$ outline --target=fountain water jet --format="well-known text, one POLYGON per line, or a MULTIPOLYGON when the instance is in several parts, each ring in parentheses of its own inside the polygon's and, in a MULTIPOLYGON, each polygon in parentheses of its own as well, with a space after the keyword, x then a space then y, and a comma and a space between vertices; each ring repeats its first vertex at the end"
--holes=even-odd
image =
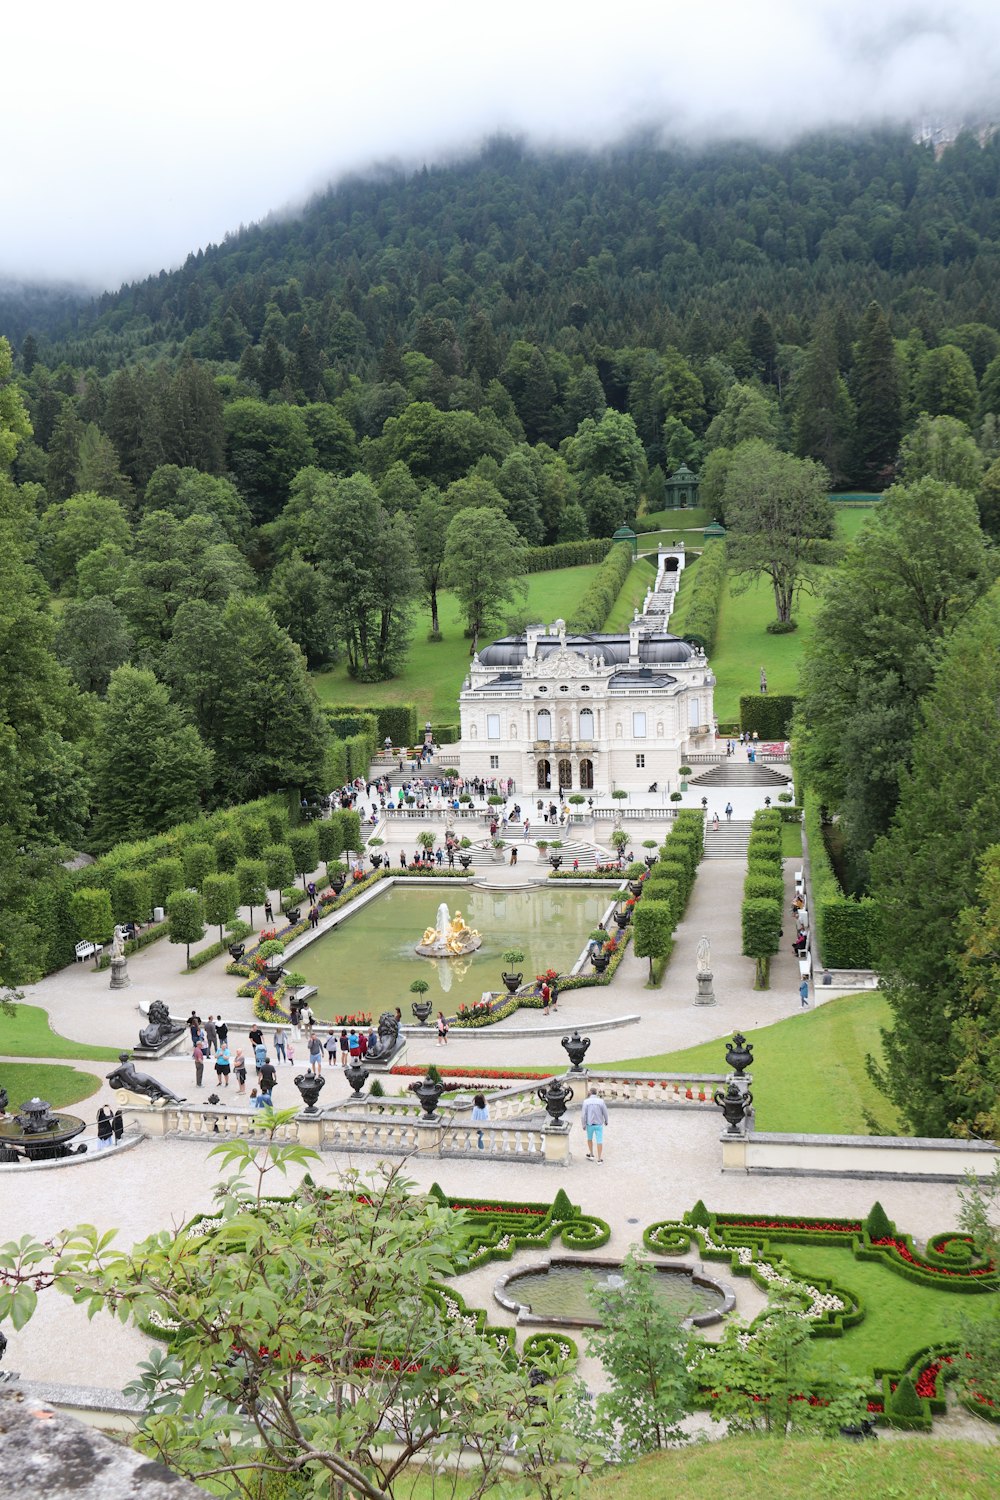
POLYGON ((483 941, 480 934, 466 925, 460 910, 456 910, 454 917, 450 916, 447 903, 443 902, 438 907, 436 926, 426 929, 421 940, 416 946, 416 952, 422 956, 433 958, 444 958, 461 957, 478 949, 483 941))

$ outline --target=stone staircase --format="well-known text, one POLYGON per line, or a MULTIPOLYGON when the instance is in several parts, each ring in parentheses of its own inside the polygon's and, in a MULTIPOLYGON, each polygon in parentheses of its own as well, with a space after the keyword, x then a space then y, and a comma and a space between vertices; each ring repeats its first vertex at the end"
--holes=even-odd
MULTIPOLYGON (((560 850, 536 851, 538 863, 546 865, 550 853, 558 853, 562 858, 562 870, 572 869, 574 860, 578 860, 580 869, 594 868, 597 864, 610 862, 614 857, 612 853, 591 843, 576 839, 562 838, 560 850)), ((478 869, 496 863, 493 859, 490 840, 478 840, 468 852, 472 855, 472 868, 478 869)), ((535 842, 533 838, 526 842, 520 837, 511 836, 505 839, 504 862, 509 861, 511 846, 519 850, 519 862, 535 842)))
POLYGON ((692 786, 747 788, 775 787, 786 788, 792 780, 790 776, 758 763, 749 764, 725 759, 721 764, 702 774, 691 778, 690 782, 692 786))
POLYGON ((710 821, 706 826, 704 852, 704 859, 714 859, 718 858, 746 860, 747 849, 752 825, 750 821, 733 820, 729 821, 722 817, 718 830, 714 831, 710 821))

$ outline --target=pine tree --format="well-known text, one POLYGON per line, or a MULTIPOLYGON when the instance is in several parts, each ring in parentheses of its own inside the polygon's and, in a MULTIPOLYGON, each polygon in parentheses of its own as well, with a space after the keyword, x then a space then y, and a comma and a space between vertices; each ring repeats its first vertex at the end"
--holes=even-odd
POLYGON ((873 301, 863 316, 852 379, 852 386, 856 409, 856 463, 859 482, 867 487, 881 490, 889 480, 896 459, 902 428, 902 393, 898 361, 888 321, 879 304, 873 301))
POLYGON ((795 450, 800 457, 816 459, 826 467, 835 486, 849 478, 855 442, 855 413, 846 385, 838 369, 836 335, 832 317, 827 314, 818 319, 814 336, 795 384, 795 450))

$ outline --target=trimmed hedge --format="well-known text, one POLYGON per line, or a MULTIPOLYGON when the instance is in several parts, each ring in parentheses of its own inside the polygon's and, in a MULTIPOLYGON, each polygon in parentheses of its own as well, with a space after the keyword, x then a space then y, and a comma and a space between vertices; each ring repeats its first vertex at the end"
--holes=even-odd
POLYGON ((703 648, 707 655, 711 655, 715 645, 719 611, 727 574, 726 547, 722 540, 707 542, 691 581, 680 588, 676 623, 672 621, 672 628, 686 640, 703 648))
POLYGON ((620 542, 611 547, 597 575, 591 582, 578 606, 571 624, 572 630, 583 632, 600 632, 612 610, 630 571, 633 562, 631 546, 626 542, 620 542))
POLYGON ((749 869, 744 884, 744 897, 752 899, 756 898, 773 900, 781 903, 784 899, 784 882, 780 875, 768 876, 751 873, 749 869))
POLYGON ((794 695, 768 694, 748 694, 740 696, 740 728, 751 733, 756 731, 761 740, 784 741, 790 736, 791 724, 797 700, 794 695))
POLYGON ((418 718, 416 706, 413 702, 381 705, 331 705, 326 711, 329 718, 343 719, 347 716, 376 718, 376 747, 381 749, 388 735, 394 747, 414 745, 418 738, 418 718))
POLYGON ((819 955, 825 969, 873 968, 878 949, 880 912, 877 904, 870 896, 859 899, 847 895, 842 891, 830 860, 822 830, 819 800, 813 792, 807 791, 804 797, 803 818, 808 850, 811 887, 811 908, 819 955))
POLYGON ((461 726, 457 724, 433 724, 432 731, 435 744, 441 745, 457 743, 461 737, 461 726))
POLYGON ((591 538, 545 546, 525 548, 519 556, 519 568, 525 574, 603 562, 613 545, 611 538, 591 538))

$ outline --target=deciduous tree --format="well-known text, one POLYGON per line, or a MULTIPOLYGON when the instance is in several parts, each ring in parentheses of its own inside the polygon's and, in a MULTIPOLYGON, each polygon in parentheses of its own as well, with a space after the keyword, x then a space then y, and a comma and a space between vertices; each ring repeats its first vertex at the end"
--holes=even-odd
POLYGON ((470 655, 476 652, 480 636, 505 606, 513 602, 522 589, 519 565, 523 542, 512 523, 499 512, 490 507, 461 509, 449 523, 445 550, 444 579, 457 596, 466 615, 468 632, 471 638, 470 655))
POLYGON ((777 620, 783 623, 791 620, 795 590, 814 587, 816 565, 832 558, 833 512, 827 498, 830 478, 822 466, 810 459, 797 459, 757 439, 740 445, 731 456, 724 493, 726 523, 729 533, 727 557, 732 573, 743 576, 742 588, 747 588, 757 577, 766 576, 772 584, 777 620))

